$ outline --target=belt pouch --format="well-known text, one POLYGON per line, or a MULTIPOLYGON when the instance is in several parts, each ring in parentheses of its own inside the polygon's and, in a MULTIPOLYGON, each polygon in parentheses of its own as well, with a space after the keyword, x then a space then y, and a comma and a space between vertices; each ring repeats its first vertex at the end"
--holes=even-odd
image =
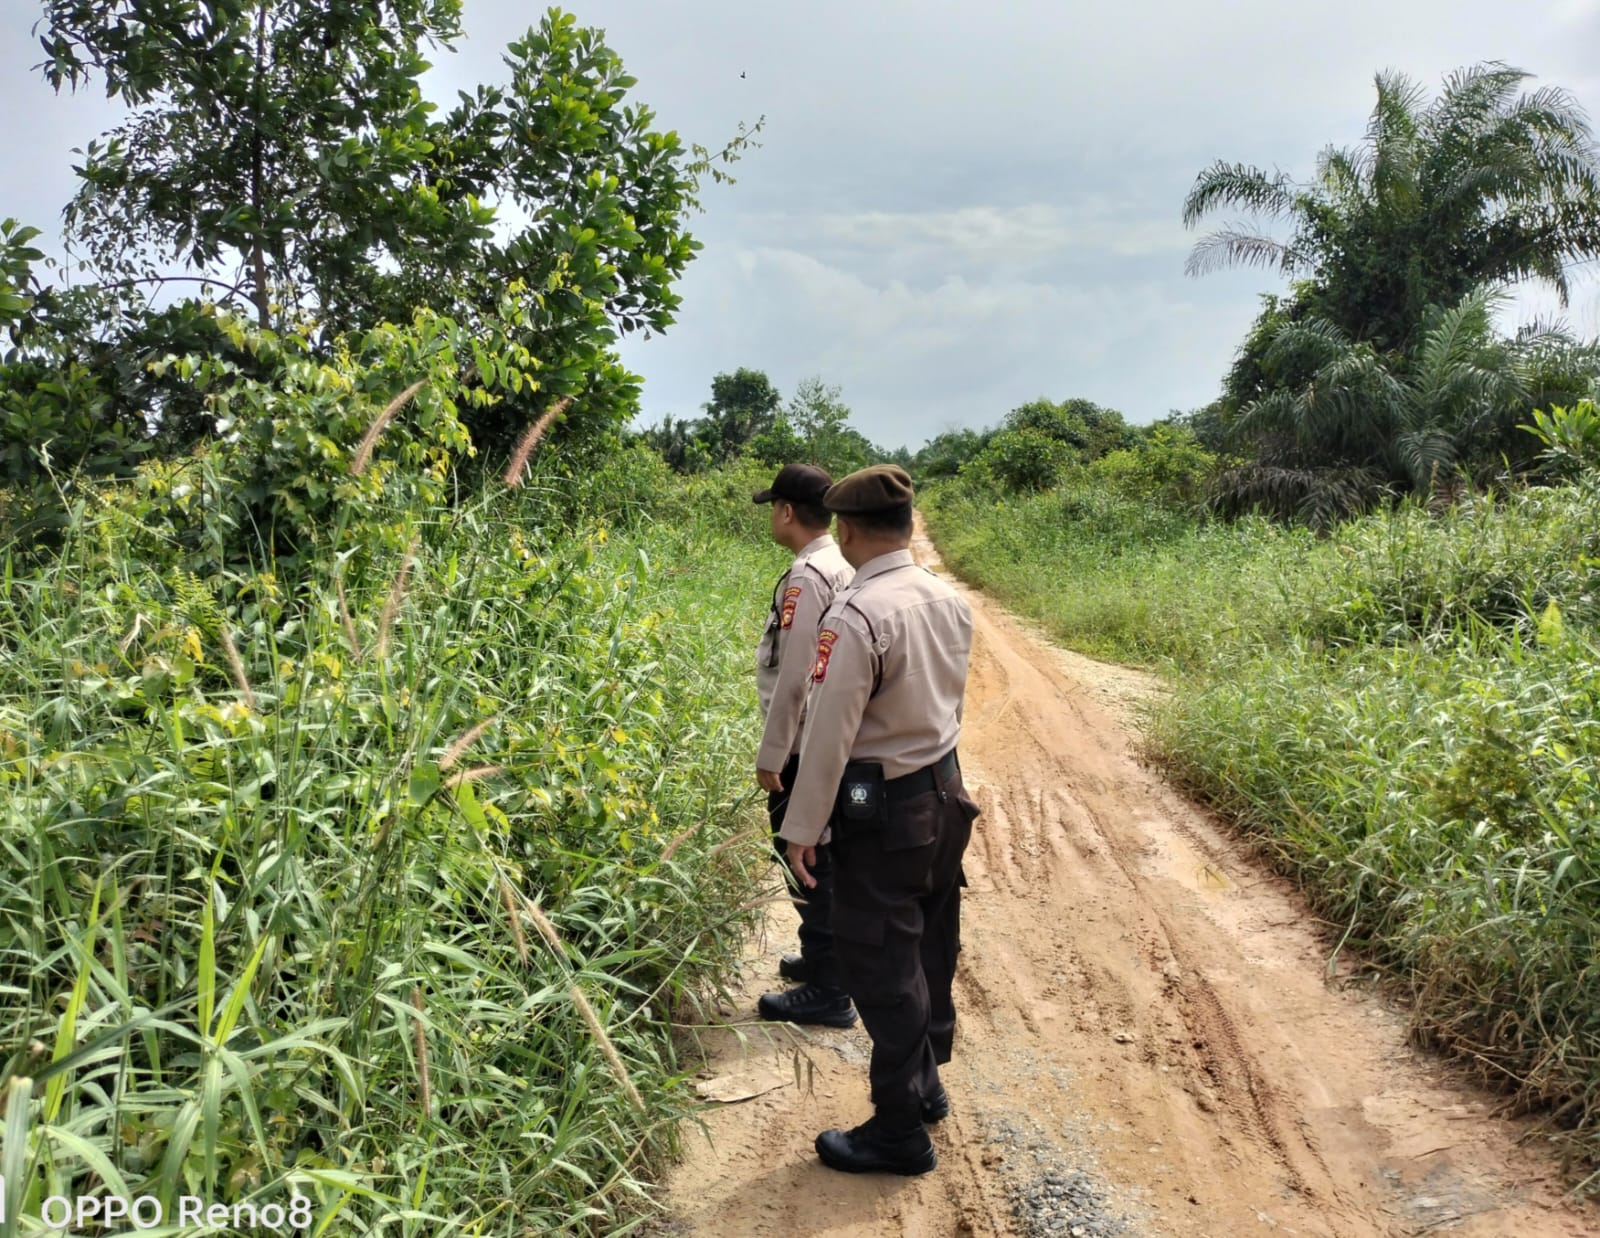
POLYGON ((876 762, 848 762, 845 768, 836 799, 835 812, 837 821, 846 831, 856 831, 881 826, 887 819, 887 802, 882 765, 876 762))

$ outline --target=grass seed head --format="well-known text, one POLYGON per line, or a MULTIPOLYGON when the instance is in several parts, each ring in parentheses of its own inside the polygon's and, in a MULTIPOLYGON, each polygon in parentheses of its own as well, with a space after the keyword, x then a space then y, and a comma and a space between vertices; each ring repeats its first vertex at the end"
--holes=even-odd
POLYGON ((555 419, 568 408, 572 397, 563 397, 530 426, 519 441, 503 476, 504 484, 514 488, 521 484, 523 471, 534 449, 555 419))
POLYGON ((389 402, 369 427, 359 445, 351 464, 350 473, 355 476, 361 476, 367 468, 376 442, 391 419, 428 381, 424 379, 412 384, 389 402))

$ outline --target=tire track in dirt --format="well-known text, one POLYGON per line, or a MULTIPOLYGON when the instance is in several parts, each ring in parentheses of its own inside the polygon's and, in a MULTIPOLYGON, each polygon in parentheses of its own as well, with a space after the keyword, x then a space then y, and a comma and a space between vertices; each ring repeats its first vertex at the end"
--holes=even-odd
MULTIPOLYGON (((1517 1141, 1530 1128, 1491 1117, 1496 1103, 1408 1046, 1403 1019, 1364 991, 1325 982, 1325 953, 1297 896, 1139 761, 1124 702, 1155 683, 1054 648, 982 595, 967 590, 976 626, 961 758, 982 812, 968 854, 956 1058, 944 1072, 953 1114, 933 1131, 941 1167, 920 1179, 840 1176, 819 1166, 810 1143, 823 1126, 850 1126, 868 1116, 865 1032, 749 1027, 758 993, 776 985, 776 957, 793 939, 793 908, 777 907, 764 940, 753 944, 729 1019, 746 1023, 747 1048, 733 1032, 711 1032, 708 1073, 766 1090, 706 1113, 712 1142, 685 1131, 686 1158, 667 1180, 665 1235, 1002 1235, 1027 1232, 1012 1216, 1012 1197, 1029 1169, 1027 1154, 992 1133, 1017 1118, 1046 1133, 1052 1157, 1092 1175, 1128 1217, 1130 1235, 1284 1235, 1336 1238, 1447 1233, 1474 1238, 1566 1238, 1600 1234, 1594 1210, 1563 1204, 1555 1166, 1517 1141), (793 1084, 795 1054, 809 1072, 810 1088, 793 1084)), ((919 538, 918 557, 936 564, 933 548, 919 538)))

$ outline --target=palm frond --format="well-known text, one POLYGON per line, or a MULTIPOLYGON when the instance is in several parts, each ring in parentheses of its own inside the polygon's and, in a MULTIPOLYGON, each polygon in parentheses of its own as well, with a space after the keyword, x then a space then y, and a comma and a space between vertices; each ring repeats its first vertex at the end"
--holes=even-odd
POLYGON ((1408 392, 1370 345, 1361 342, 1320 369, 1300 395, 1300 429, 1306 443, 1322 443, 1325 452, 1362 459, 1380 456, 1396 425, 1404 419, 1408 392))
POLYGON ((1238 163, 1229 163, 1220 160, 1199 174, 1185 201, 1182 219, 1186 227, 1193 227, 1202 216, 1221 207, 1239 208, 1269 218, 1283 218, 1292 212, 1296 199, 1293 183, 1282 172, 1270 177, 1261 169, 1238 163))
POLYGON ((1276 388, 1260 398, 1244 405, 1235 416, 1232 430, 1235 437, 1241 440, 1275 434, 1294 435, 1297 419, 1297 395, 1288 388, 1276 388))
POLYGON ((1432 176, 1431 212, 1439 226, 1448 226, 1449 220, 1480 218, 1487 214, 1495 203, 1515 199, 1519 185, 1529 179, 1521 168, 1509 167, 1504 163, 1480 163, 1462 161, 1432 176))
POLYGON ((1241 225, 1218 230, 1196 244, 1185 265, 1185 274, 1197 276, 1236 265, 1276 268, 1286 275, 1302 262, 1302 256, 1290 245, 1241 225))
POLYGON ((1285 521, 1298 520, 1323 533, 1342 521, 1376 506, 1387 494, 1381 478, 1374 470, 1359 467, 1333 466, 1311 468, 1255 463, 1228 469, 1217 477, 1207 504, 1211 511, 1228 518, 1256 511, 1285 521))
POLYGON ((1414 382, 1424 388, 1444 383, 1453 367, 1465 365, 1488 345, 1493 335, 1493 313, 1506 304, 1508 298, 1502 290, 1485 285, 1470 292, 1455 305, 1447 308, 1433 308, 1424 322, 1424 332, 1413 362, 1414 382))
POLYGON ((1558 110, 1529 109, 1509 112, 1479 133, 1469 149, 1473 160, 1482 165, 1522 171, 1532 200, 1580 199, 1595 186, 1596 145, 1586 123, 1558 110))
POLYGON ((1519 97, 1506 111, 1506 115, 1552 142, 1579 147, 1592 145, 1593 135, 1587 111, 1574 95, 1558 87, 1545 87, 1519 97))
POLYGON ((1456 440, 1449 434, 1433 428, 1424 428, 1402 434, 1396 441, 1396 455, 1412 481, 1413 488, 1420 492, 1431 491, 1437 479, 1453 471, 1458 460, 1456 440))
POLYGON ((1377 99, 1366 130, 1366 141, 1373 150, 1380 152, 1391 143, 1410 143, 1416 139, 1421 118, 1421 106, 1425 93, 1422 87, 1403 74, 1392 71, 1383 71, 1374 76, 1377 99))
POLYGON ((1365 151, 1328 147, 1318 156, 1317 179, 1322 188, 1336 201, 1351 205, 1364 201, 1367 195, 1367 179, 1370 174, 1371 160, 1365 151))
POLYGON ((1397 398, 1403 386, 1391 371, 1387 362, 1368 342, 1362 341, 1349 346, 1343 354, 1333 358, 1318 371, 1314 382, 1329 390, 1359 390, 1366 394, 1388 401, 1397 398))
POLYGON ((1515 345, 1517 371, 1530 408, 1541 408, 1553 403, 1569 405, 1582 398, 1595 396, 1600 380, 1600 342, 1575 340, 1562 332, 1545 331, 1517 341, 1515 345))
POLYGON ((1530 392, 1521 372, 1507 357, 1494 362, 1459 366, 1432 394, 1436 396, 1435 415, 1429 423, 1449 433, 1462 450, 1479 435, 1505 419, 1508 414, 1521 415, 1528 403, 1530 392))
POLYGON ((1512 341, 1520 349, 1534 350, 1540 348, 1570 346, 1573 342, 1568 321, 1564 317, 1550 320, 1537 318, 1518 326, 1512 341))
POLYGON ((1287 367, 1320 368, 1351 349, 1352 341, 1342 328, 1325 318, 1314 315, 1298 322, 1285 322, 1274 334, 1263 356, 1263 362, 1269 371, 1281 372, 1287 367))
POLYGON ((1427 130, 1436 141, 1447 143, 1463 143, 1490 118, 1505 111, 1511 106, 1514 90, 1531 75, 1499 61, 1488 61, 1447 75, 1441 95, 1427 111, 1425 123, 1427 130))

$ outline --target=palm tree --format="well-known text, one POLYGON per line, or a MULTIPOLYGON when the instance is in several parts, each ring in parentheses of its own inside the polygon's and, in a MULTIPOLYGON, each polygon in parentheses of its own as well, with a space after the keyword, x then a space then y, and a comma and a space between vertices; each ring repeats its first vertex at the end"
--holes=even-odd
POLYGON ((1496 337, 1492 317, 1507 299, 1504 291, 1487 287, 1471 290, 1452 307, 1427 313, 1408 365, 1400 372, 1367 340, 1355 339, 1339 325, 1319 315, 1282 323, 1274 333, 1262 359, 1268 373, 1303 375, 1303 380, 1271 390, 1240 409, 1233 428, 1263 448, 1256 462, 1232 471, 1221 491, 1223 508, 1263 507, 1322 526, 1361 508, 1385 488, 1433 494, 1452 491, 1464 475, 1502 464, 1531 464, 1532 440, 1515 432, 1537 407, 1574 401, 1592 393, 1600 362, 1600 346, 1576 342, 1557 326, 1529 328, 1510 339, 1496 337))
POLYGON ((1554 87, 1518 93, 1528 74, 1493 61, 1450 75, 1439 98, 1425 104, 1423 91, 1403 75, 1386 73, 1376 76, 1377 101, 1359 147, 1324 150, 1309 184, 1241 164, 1220 161, 1200 174, 1184 205, 1186 226, 1224 207, 1293 225, 1286 240, 1248 223, 1225 226, 1197 243, 1186 266, 1190 275, 1238 264, 1264 266, 1306 280, 1296 297, 1296 311, 1320 316, 1381 352, 1408 353, 1430 306, 1456 305, 1475 286, 1536 280, 1552 285, 1566 304, 1568 264, 1600 255, 1600 194, 1595 145, 1585 113, 1567 93, 1554 87))

